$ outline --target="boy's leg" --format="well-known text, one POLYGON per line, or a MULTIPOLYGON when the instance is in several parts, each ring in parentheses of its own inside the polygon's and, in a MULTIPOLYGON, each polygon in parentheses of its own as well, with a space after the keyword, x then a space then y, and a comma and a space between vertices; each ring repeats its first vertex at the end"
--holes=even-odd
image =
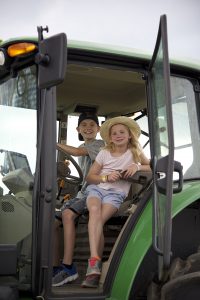
POLYGON ((64 234, 64 250, 63 263, 67 265, 68 265, 72 264, 75 242, 76 231, 75 226, 75 219, 82 214, 83 214, 86 208, 86 198, 75 198, 66 202, 62 210, 62 218, 64 234))
POLYGON ((75 240, 75 221, 76 217, 77 217, 84 212, 86 206, 85 203, 85 199, 86 198, 80 199, 75 198, 70 200, 66 203, 62 209, 62 217, 64 233, 64 253, 63 262, 58 271, 54 276, 52 280, 52 285, 55 286, 60 286, 66 283, 73 281, 78 278, 78 273, 77 273, 75 265, 73 263, 73 256, 75 240))
POLYGON ((69 265, 71 265, 72 264, 74 248, 75 244, 75 238, 76 234, 75 229, 75 220, 78 215, 75 212, 70 209, 67 209, 63 211, 62 216, 63 225, 64 235, 64 250, 63 263, 69 265))
POLYGON ((61 220, 55 219, 53 231, 53 250, 54 248, 53 255, 53 266, 56 267, 60 265, 61 255, 61 247, 60 243, 61 239, 61 227, 60 227, 62 223, 61 220))

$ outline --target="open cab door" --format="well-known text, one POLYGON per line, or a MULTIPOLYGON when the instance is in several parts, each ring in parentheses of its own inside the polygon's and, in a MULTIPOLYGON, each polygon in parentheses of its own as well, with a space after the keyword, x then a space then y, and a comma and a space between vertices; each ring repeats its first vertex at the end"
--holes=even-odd
POLYGON ((34 221, 33 226, 32 266, 32 290, 35 297, 39 299, 48 298, 51 288, 51 271, 47 271, 51 268, 52 246, 52 238, 51 229, 53 226, 55 210, 56 188, 56 127, 56 86, 61 83, 64 79, 67 61, 67 40, 66 35, 62 33, 43 39, 42 28, 38 26, 39 40, 39 51, 35 58, 38 65, 38 85, 39 89, 38 94, 39 101, 38 118, 37 154, 35 181, 33 193, 33 200, 34 204, 33 211, 33 217, 34 221))
MULTIPOLYGON (((161 16, 157 40, 152 60, 149 69, 149 94, 151 95, 149 104, 149 122, 152 160, 153 178, 153 248, 159 254, 158 271, 159 280, 164 280, 166 271, 169 267, 170 263, 171 249, 171 242, 172 220, 171 212, 173 189, 173 173, 175 170, 181 174, 181 167, 179 163, 174 161, 174 139, 173 124, 171 100, 170 77, 170 70, 168 54, 167 29, 167 24, 166 15, 161 16)), ((179 187, 173 192, 177 192, 181 190, 181 186, 177 186, 179 187)))

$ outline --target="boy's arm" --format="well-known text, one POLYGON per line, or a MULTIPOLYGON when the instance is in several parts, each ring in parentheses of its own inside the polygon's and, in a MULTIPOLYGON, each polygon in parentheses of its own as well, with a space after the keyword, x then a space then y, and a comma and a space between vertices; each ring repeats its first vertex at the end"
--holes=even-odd
POLYGON ((60 150, 70 155, 75 156, 84 156, 88 155, 88 152, 86 148, 84 147, 75 147, 67 145, 57 143, 57 150, 60 150))

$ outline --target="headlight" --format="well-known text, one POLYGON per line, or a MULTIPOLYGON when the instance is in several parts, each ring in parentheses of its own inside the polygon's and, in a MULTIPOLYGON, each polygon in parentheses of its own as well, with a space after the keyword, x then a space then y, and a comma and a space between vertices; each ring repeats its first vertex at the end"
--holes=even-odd
POLYGON ((0 66, 3 66, 5 63, 6 58, 5 57, 5 50, 0 49, 0 66))

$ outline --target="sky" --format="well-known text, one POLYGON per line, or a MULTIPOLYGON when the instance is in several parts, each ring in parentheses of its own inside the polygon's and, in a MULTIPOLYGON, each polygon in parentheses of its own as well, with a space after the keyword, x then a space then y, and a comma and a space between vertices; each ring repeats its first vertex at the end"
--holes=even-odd
MULTIPOLYGON (((66 33, 67 39, 102 43, 100 44, 114 45, 122 47, 135 48, 153 54, 159 23, 160 15, 167 14, 168 34, 169 56, 172 58, 196 60, 200 61, 200 0, 31 0, 5 1, 1 0, 1 15, 0 38, 4 40, 16 37, 25 36, 37 36, 37 26, 44 26, 48 25, 49 31, 45 37, 62 32, 66 33)), ((18 149, 22 154, 25 149, 18 149)))
POLYGON ((45 37, 62 32, 66 33, 68 39, 73 40, 96 42, 104 44, 140 49, 152 54, 156 40, 160 16, 165 14, 167 15, 169 56, 172 58, 196 60, 200 61, 200 0, 55 0, 20 0, 16 1, 2 1, 1 8, 1 16, 0 39, 6 40, 14 37, 27 36, 37 36, 37 26, 49 26, 49 33, 45 34, 45 37))

